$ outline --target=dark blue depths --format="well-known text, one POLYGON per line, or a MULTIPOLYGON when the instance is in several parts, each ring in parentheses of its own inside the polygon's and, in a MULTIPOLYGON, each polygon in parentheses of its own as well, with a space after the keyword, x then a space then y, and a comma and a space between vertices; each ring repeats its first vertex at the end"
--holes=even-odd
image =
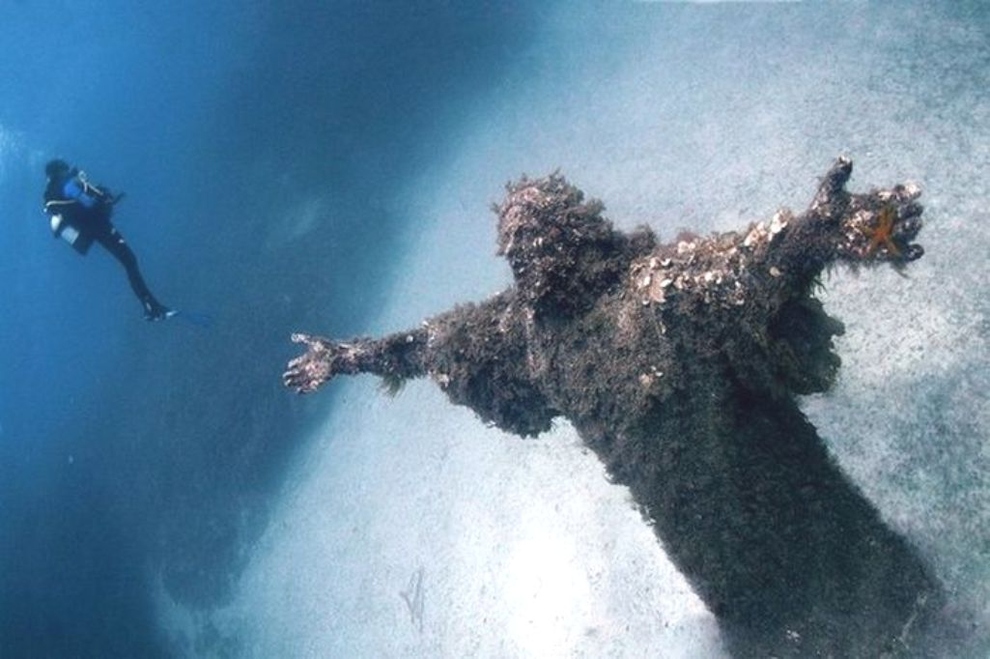
POLYGON ((156 629, 156 592, 195 608, 215 607, 228 597, 249 545, 265 525, 267 503, 298 440, 333 400, 296 400, 281 389, 278 372, 292 350, 286 339, 291 330, 310 326, 337 333, 357 332, 390 281, 381 264, 402 247, 391 236, 405 221, 389 197, 443 149, 443 135, 463 118, 465 100, 500 76, 530 35, 536 13, 519 3, 281 2, 259 3, 39 3, 23 0, 6 9, 0 48, 0 190, 5 216, 0 231, 0 307, 0 657, 150 657, 171 653, 156 629), (151 290, 166 304, 209 311, 216 319, 210 332, 176 323, 145 324, 118 265, 97 248, 83 259, 52 239, 40 210, 44 161, 61 156, 86 169, 93 179, 128 193, 114 220, 136 253, 151 290), (293 233, 294 214, 312 198, 322 199, 321 212, 301 236, 293 233))

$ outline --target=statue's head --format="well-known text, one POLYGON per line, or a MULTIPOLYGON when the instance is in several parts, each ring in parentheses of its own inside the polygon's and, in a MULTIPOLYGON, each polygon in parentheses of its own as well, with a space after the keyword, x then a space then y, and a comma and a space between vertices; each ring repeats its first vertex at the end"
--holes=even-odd
POLYGON ((535 180, 524 179, 509 186, 506 200, 495 209, 498 215, 498 254, 506 257, 513 271, 519 293, 538 312, 570 315, 588 309, 602 291, 617 281, 618 263, 612 264, 621 248, 622 236, 613 230, 612 224, 601 216, 604 206, 598 199, 585 202, 583 193, 557 173, 535 180))

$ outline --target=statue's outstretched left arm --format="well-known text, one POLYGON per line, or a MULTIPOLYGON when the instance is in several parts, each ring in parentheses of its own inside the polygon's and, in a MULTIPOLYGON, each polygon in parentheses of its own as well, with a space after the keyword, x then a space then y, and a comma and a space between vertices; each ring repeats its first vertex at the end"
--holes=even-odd
POLYGON ((767 267, 778 266, 782 271, 799 276, 816 276, 824 268, 837 262, 853 265, 870 265, 887 262, 899 269, 922 256, 925 250, 914 241, 921 229, 923 207, 916 201, 921 193, 917 186, 910 184, 872 190, 866 193, 849 193, 845 187, 852 173, 852 161, 840 156, 826 174, 808 210, 793 220, 779 214, 766 230, 781 232, 777 240, 772 240, 764 254, 767 267))

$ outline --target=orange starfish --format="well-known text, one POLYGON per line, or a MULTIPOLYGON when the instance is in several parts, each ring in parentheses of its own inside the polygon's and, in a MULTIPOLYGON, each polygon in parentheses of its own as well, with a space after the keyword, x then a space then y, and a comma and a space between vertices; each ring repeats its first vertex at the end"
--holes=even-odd
POLYGON ((876 227, 872 229, 866 229, 866 234, 871 239, 866 251, 867 256, 872 255, 879 247, 883 247, 893 256, 897 257, 901 256, 901 252, 894 240, 893 234, 895 226, 896 212, 892 205, 887 205, 881 209, 876 227))

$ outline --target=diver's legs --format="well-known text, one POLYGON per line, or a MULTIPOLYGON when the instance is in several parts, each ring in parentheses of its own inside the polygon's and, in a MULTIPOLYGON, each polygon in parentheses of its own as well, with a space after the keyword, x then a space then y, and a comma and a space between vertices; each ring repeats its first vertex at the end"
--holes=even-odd
POLYGON ((123 265, 127 274, 130 286, 144 307, 146 317, 150 320, 159 320, 169 310, 157 300, 148 288, 138 267, 136 256, 126 243, 120 233, 111 226, 108 230, 99 232, 96 236, 96 240, 123 265))

